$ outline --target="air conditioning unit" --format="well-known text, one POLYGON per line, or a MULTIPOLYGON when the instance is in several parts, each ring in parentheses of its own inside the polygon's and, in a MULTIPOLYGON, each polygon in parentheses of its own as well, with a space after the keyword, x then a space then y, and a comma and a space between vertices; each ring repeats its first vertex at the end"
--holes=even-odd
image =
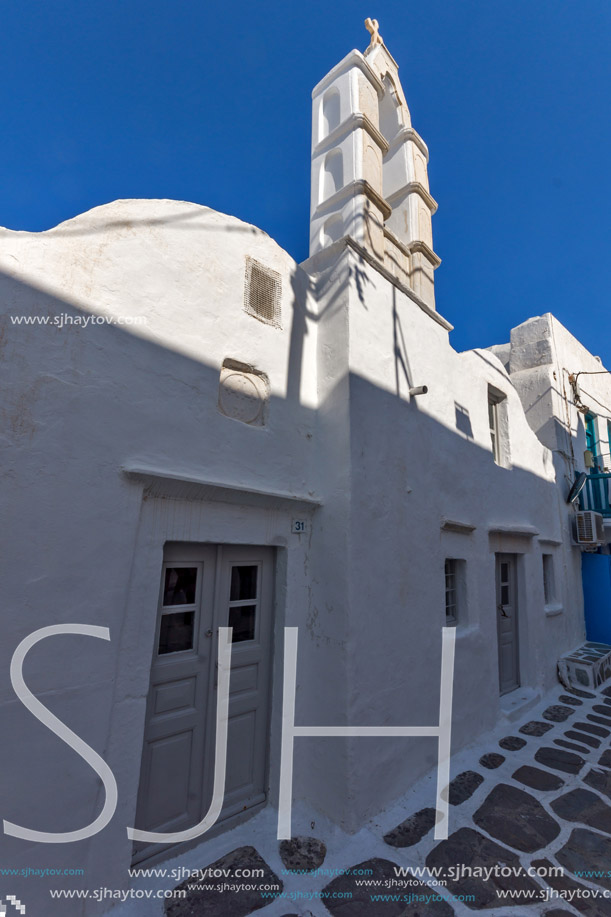
POLYGON ((604 527, 603 516, 599 513, 591 511, 577 511, 575 518, 575 531, 576 543, 580 545, 589 546, 604 544, 606 540, 604 532, 604 527))

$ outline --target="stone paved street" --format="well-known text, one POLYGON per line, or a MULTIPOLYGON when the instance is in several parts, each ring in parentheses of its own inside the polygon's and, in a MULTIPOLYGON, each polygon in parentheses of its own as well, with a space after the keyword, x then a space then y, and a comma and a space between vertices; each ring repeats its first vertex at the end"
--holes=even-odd
MULTIPOLYGON (((435 809, 428 805, 415 810, 393 826, 385 826, 382 818, 362 832, 353 850, 307 837, 281 843, 264 840, 257 850, 245 844, 210 865, 217 867, 260 864, 266 871, 259 884, 277 882, 287 897, 270 903, 256 891, 221 895, 216 888, 190 892, 186 899, 166 904, 167 917, 242 917, 254 913, 276 917, 332 915, 338 917, 449 917, 479 912, 506 917, 534 914, 556 917, 571 914, 605 917, 611 910, 611 688, 595 693, 558 688, 555 697, 476 753, 469 766, 454 772, 449 789, 450 835, 446 841, 434 842, 435 809), (440 868, 448 883, 443 889, 413 878, 405 888, 397 887, 396 866, 440 868), (457 864, 476 870, 470 874, 458 874, 457 864), (369 884, 358 884, 357 875, 367 875, 369 884), (488 869, 488 879, 478 875, 477 867, 488 869), (388 900, 371 900, 376 895, 386 895, 388 900), (303 870, 316 870, 309 875, 298 874, 303 870)), ((248 823, 238 833, 248 837, 248 823)), ((452 762, 464 762, 464 751, 452 762)))

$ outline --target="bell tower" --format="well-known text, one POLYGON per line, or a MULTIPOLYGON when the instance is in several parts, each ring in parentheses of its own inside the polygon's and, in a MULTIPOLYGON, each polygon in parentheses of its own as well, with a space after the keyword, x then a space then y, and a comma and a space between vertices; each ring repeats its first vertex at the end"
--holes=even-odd
POLYGON ((429 307, 434 308, 434 271, 441 261, 433 251, 431 218, 438 206, 429 191, 427 170, 428 148, 412 126, 409 110, 398 75, 398 65, 384 44, 376 20, 366 19, 365 24, 372 37, 365 54, 354 49, 314 88, 313 100, 310 256, 346 236, 363 248, 429 307))

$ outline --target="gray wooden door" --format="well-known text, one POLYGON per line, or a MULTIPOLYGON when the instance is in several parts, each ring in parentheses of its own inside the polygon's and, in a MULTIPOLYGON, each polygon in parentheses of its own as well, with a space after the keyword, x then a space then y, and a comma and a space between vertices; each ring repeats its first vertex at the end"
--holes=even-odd
MULTIPOLYGON (((273 592, 273 549, 260 547, 176 544, 166 546, 161 581, 155 642, 147 707, 136 824, 139 829, 162 832, 177 832, 198 823, 208 809, 212 794, 215 742, 218 627, 233 627, 229 710, 227 764, 224 803, 219 822, 266 801, 273 592)), ((134 848, 134 862, 139 862, 165 848, 161 845, 139 843, 134 848)))
POLYGON ((497 612, 498 650, 500 695, 505 694, 520 686, 518 632, 517 575, 516 555, 508 554, 496 554, 496 590, 497 612))

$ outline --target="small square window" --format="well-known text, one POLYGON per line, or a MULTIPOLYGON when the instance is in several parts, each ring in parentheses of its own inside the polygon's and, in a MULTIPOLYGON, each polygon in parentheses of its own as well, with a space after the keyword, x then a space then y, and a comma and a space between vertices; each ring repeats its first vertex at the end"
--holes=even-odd
POLYGON ((544 596, 544 601, 546 606, 550 606, 556 602, 556 590, 554 564, 554 558, 552 554, 542 554, 544 596))
POLYGON ((165 571, 165 578, 163 596, 163 607, 179 605, 191 605, 195 603, 196 586, 197 578, 197 567, 167 567, 165 571))
POLYGON ((444 572, 445 576, 445 600, 446 626, 454 626, 464 618, 466 601, 465 600, 465 583, 466 561, 449 557, 445 562, 444 572))
POLYGON ((162 614, 161 618, 158 651, 158 655, 187 651, 193 648, 195 617, 195 611, 162 614))
POLYGON ((256 599, 257 595, 257 590, 258 566, 254 565, 242 566, 244 565, 234 565, 231 571, 230 601, 238 601, 252 599, 256 599))
POLYGON ((231 606, 229 612, 229 626, 233 628, 232 639, 232 643, 254 640, 255 636, 256 614, 257 608, 256 603, 252 605, 245 605, 231 606))

